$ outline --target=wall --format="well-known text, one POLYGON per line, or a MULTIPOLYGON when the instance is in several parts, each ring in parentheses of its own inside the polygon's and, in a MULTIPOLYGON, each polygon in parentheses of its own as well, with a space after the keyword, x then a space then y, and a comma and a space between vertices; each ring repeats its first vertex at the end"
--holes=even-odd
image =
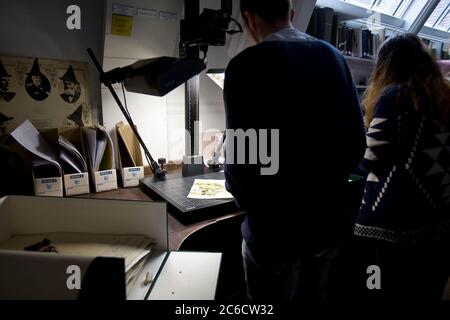
MULTIPOLYGON (((161 56, 178 56, 179 30, 179 23, 184 11, 184 0, 126 0, 118 1, 108 0, 106 12, 105 44, 104 53, 104 67, 106 71, 116 67, 121 67, 132 63, 140 59, 146 59, 161 56), (118 4, 132 6, 135 10, 131 37, 111 35, 112 4, 118 4), (177 18, 173 20, 143 17, 136 14, 138 8, 177 13, 177 18)), ((185 117, 184 86, 181 86, 166 96, 161 98, 132 93, 126 93, 128 108, 146 144, 154 158, 166 157, 170 160, 180 160, 184 154, 184 121, 185 117)), ((201 125, 204 131, 211 128, 224 129, 223 91, 213 83, 206 75, 206 71, 201 74, 200 83, 200 113, 201 125)), ((116 123, 120 121, 126 121, 107 89, 103 87, 102 92, 104 124, 108 129, 113 131, 116 123)), ((208 68, 225 68, 229 60, 226 48, 210 48, 208 56, 208 68)), ((200 2, 202 8, 206 6, 212 9, 220 9, 220 0, 205 0, 200 2)), ((120 97, 123 101, 121 87, 115 85, 120 97)))
MULTIPOLYGON (((184 0, 108 0, 106 14, 104 70, 108 70, 130 64, 137 60, 157 57, 163 55, 178 56, 179 30, 179 22, 183 15, 184 9, 184 0), (112 3, 132 6, 135 10, 132 33, 130 37, 111 35, 112 3), (138 8, 150 9, 177 13, 177 20, 165 20, 140 17, 135 13, 138 8)), ((180 160, 185 153, 184 147, 184 125, 185 118, 184 85, 165 96, 160 98, 131 93, 126 93, 128 108, 143 138, 154 158, 164 157, 170 160, 180 160)), ((200 77, 200 110, 201 132, 213 132, 219 130, 224 130, 225 120, 222 90, 207 77, 205 70, 200 77)), ((231 58, 252 44, 249 36, 246 32, 228 38, 226 47, 210 47, 208 55, 208 68, 225 68, 231 58)), ((112 131, 116 123, 125 119, 116 105, 107 89, 103 87, 102 92, 104 125, 112 131)), ((315 0, 293 0, 294 6, 297 12, 294 24, 305 30, 309 21, 309 17, 314 7, 315 0)), ((200 0, 201 8, 219 9, 221 0, 200 0)), ((239 0, 233 0, 233 16, 242 23, 239 7, 239 0)), ((117 86, 117 89, 122 100, 121 88, 117 86)))
MULTIPOLYGON (((104 27, 104 12, 105 0, 41 0, 37 1, 23 0, 17 0, 11 1, 1 0, 0 21, 0 55, 5 55, 83 61, 90 61, 85 49, 91 47, 97 56, 101 59, 103 55, 104 27), (81 30, 68 30, 66 26, 66 8, 73 3, 81 8, 81 30)), ((98 81, 98 72, 90 62, 89 73, 92 111, 95 121, 101 118, 101 102, 98 81)))

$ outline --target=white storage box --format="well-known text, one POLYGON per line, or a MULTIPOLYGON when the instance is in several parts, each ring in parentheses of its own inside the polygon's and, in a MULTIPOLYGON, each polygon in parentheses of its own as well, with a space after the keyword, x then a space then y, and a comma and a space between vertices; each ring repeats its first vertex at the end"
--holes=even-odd
MULTIPOLYGON (((168 239, 166 203, 126 201, 15 196, 0 198, 0 244, 16 235, 44 234, 53 232, 74 233, 128 235, 139 235, 151 238, 157 242, 150 257, 142 269, 133 288, 129 288, 128 299, 144 299, 148 294, 168 255, 168 239)), ((0 250, 0 299, 76 299, 83 290, 68 288, 70 266, 74 265, 79 267, 83 278, 88 267, 92 265, 93 259, 74 255, 73 256, 43 252, 36 252, 13 250, 0 250)), ((125 283, 125 275, 121 274, 116 281, 125 283)), ((111 268, 117 262, 117 258, 112 260, 111 268)))
POLYGON ((110 170, 106 170, 98 172, 94 172, 94 184, 95 192, 102 192, 112 190, 114 190, 118 188, 117 180, 117 176, 116 169, 112 169, 110 170))
POLYGON ((127 188, 128 187, 135 187, 139 186, 140 179, 144 179, 144 167, 142 166, 140 167, 131 167, 121 168, 121 176, 123 183, 123 187, 127 188))
POLYGON ((63 197, 63 185, 62 178, 60 177, 50 177, 48 178, 40 178, 36 179, 36 178, 33 179, 34 185, 35 195, 37 196, 56 197, 63 197))
POLYGON ((66 196, 70 196, 86 194, 90 193, 89 176, 89 175, 86 171, 85 173, 75 174, 70 174, 64 175, 64 187, 66 196))

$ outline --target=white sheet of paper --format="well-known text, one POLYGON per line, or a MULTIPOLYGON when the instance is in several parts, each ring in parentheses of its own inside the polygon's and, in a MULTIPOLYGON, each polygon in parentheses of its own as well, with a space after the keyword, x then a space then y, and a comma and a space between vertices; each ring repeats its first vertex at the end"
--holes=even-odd
POLYGON ((49 233, 47 234, 19 235, 13 236, 5 242, 0 244, 0 249, 17 250, 24 250, 24 248, 40 242, 44 239, 49 239, 57 251, 62 254, 98 257, 96 256, 111 257, 120 257, 125 259, 125 271, 127 272, 145 257, 151 253, 151 247, 153 240, 142 236, 124 235, 91 234, 71 233, 49 233))
POLYGON ((231 199, 234 197, 225 189, 225 180, 217 180, 199 179, 195 179, 194 183, 187 198, 196 199, 231 199))
POLYGON ((85 136, 87 137, 88 151, 88 155, 91 166, 94 172, 102 170, 107 170, 115 168, 115 151, 112 139, 105 128, 101 126, 97 125, 96 128, 85 128, 85 136), (104 168, 100 168, 102 161, 105 156, 111 156, 107 162, 110 163, 110 167, 104 168))
POLYGON ((72 167, 79 173, 87 172, 87 164, 85 160, 81 154, 71 142, 66 139, 62 136, 60 136, 58 141, 61 148, 60 158, 72 167))
POLYGON ((107 145, 107 138, 101 133, 97 132, 96 148, 94 165, 95 171, 99 171, 100 167, 101 159, 102 161, 107 145))
POLYGON ((96 130, 92 128, 84 128, 85 138, 86 136, 88 158, 90 165, 94 172, 95 170, 95 160, 97 139, 96 134, 97 136, 96 130))
MULTIPOLYGON (((98 125, 97 124, 97 128, 102 131, 107 140, 107 148, 110 148, 112 156, 112 169, 116 168, 115 161, 116 157, 115 155, 115 151, 114 144, 112 138, 108 132, 105 127, 98 125)), ((109 167, 108 169, 110 169, 109 167)), ((100 166, 100 163, 99 164, 100 166)))
POLYGON ((10 134, 19 144, 32 153, 36 156, 41 158, 51 163, 57 167, 61 175, 62 169, 58 161, 58 158, 55 152, 40 134, 37 130, 29 120, 26 120, 10 134))

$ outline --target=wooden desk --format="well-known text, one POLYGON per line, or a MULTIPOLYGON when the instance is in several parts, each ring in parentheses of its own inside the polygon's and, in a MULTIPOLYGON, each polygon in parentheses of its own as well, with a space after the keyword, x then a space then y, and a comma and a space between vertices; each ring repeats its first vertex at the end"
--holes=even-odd
MULTIPOLYGON (((183 241, 190 235, 206 226, 221 220, 244 214, 243 212, 235 212, 223 216, 209 219, 192 224, 185 225, 180 222, 169 213, 168 216, 169 249, 170 250, 178 250, 183 241)), ((81 198, 104 199, 117 200, 142 201, 155 201, 150 197, 139 187, 135 187, 133 188, 120 188, 116 190, 108 191, 100 193, 94 193, 78 196, 81 198)))

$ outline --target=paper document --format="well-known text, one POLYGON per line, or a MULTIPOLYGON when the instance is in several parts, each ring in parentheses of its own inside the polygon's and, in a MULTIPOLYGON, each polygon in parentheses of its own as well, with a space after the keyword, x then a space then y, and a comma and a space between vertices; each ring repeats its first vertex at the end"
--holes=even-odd
POLYGON ((76 172, 74 173, 83 173, 88 171, 87 165, 86 161, 82 155, 78 150, 72 143, 62 136, 59 136, 58 141, 59 145, 61 149, 60 154, 60 158, 76 172))
MULTIPOLYGON (((56 167, 59 173, 60 177, 62 173, 62 169, 58 161, 58 158, 55 152, 28 119, 18 127, 10 135, 21 145, 35 156, 42 159, 56 167)), ((41 164, 43 162, 37 162, 41 164)))
POLYGON ((231 199, 234 197, 225 189, 225 180, 213 180, 199 179, 195 179, 194 183, 187 198, 196 199, 231 199))
POLYGON ((50 178, 59 177, 61 174, 59 170, 60 170, 54 163, 38 157, 34 157, 33 161, 32 162, 34 179, 39 179, 50 178))
POLYGON ((106 170, 114 168, 116 168, 115 161, 116 157, 115 152, 113 141, 110 135, 104 127, 102 126, 97 125, 97 128, 101 133, 107 140, 107 144, 104 151, 103 159, 101 159, 100 164, 100 170, 106 170))
POLYGON ((48 233, 46 234, 20 235, 12 236, 10 239, 0 244, 0 249, 15 250, 22 250, 46 252, 52 252, 62 254, 95 257, 120 257, 125 259, 125 270, 127 273, 134 270, 135 265, 141 263, 143 258, 147 257, 151 252, 154 241, 144 236, 122 235, 89 234, 77 233, 48 233))
POLYGON ((93 128, 86 128, 84 130, 87 143, 87 151, 90 165, 94 172, 112 169, 116 168, 115 167, 115 153, 113 143, 111 138, 106 129, 100 126, 93 128))

